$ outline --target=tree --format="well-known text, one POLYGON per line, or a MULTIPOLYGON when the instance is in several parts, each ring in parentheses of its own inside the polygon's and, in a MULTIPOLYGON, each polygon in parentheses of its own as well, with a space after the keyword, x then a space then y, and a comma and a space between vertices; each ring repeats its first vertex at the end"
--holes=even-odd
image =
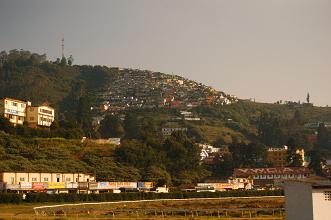
POLYGON ((310 94, 308 92, 306 98, 307 103, 310 103, 310 94))
POLYGON ((281 126, 283 122, 279 116, 277 115, 272 114, 268 113, 262 113, 259 120, 258 129, 258 135, 262 143, 268 146, 276 146, 284 144, 285 140, 285 136, 282 130, 281 126))
POLYGON ((89 98, 85 97, 83 97, 79 99, 76 116, 77 121, 82 129, 84 130, 85 135, 91 136, 93 131, 92 124, 91 106, 89 98))
POLYGON ((329 132, 325 126, 324 123, 320 123, 318 128, 317 131, 317 141, 316 146, 320 149, 325 149, 329 148, 329 141, 330 139, 329 132))
POLYGON ((63 58, 62 56, 60 64, 62 66, 66 66, 67 64, 67 60, 64 56, 63 58))
POLYGON ((323 155, 320 151, 316 150, 312 150, 312 151, 306 153, 310 156, 310 160, 311 160, 309 164, 309 168, 313 169, 317 175, 319 175, 323 176, 323 167, 325 166, 326 162, 326 161, 323 155))
POLYGON ((73 64, 74 60, 73 56, 71 54, 68 59, 68 65, 71 66, 73 64))
POLYGON ((101 121, 101 124, 99 130, 100 133, 102 138, 118 137, 122 137, 124 133, 124 131, 120 118, 117 116, 116 116, 109 114, 101 121))
POLYGON ((0 116, 0 130, 1 130, 7 133, 14 134, 15 132, 15 128, 11 123, 8 118, 7 118, 0 116))
POLYGON ((130 139, 137 139, 141 137, 141 134, 138 119, 136 114, 129 112, 128 114, 127 112, 124 122, 125 138, 130 139))

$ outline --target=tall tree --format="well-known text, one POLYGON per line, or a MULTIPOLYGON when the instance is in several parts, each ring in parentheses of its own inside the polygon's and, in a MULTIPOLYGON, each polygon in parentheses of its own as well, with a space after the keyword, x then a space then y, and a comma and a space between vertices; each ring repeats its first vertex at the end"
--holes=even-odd
POLYGON ((310 94, 308 92, 306 98, 307 103, 310 103, 310 94))
POLYGON ((109 114, 101 121, 101 124, 99 130, 101 137, 105 138, 118 137, 122 137, 124 133, 124 131, 120 118, 117 116, 109 114))
POLYGON ((330 147, 330 143, 329 142, 330 138, 328 129, 325 127, 324 123, 320 123, 318 128, 317 131, 318 132, 317 137, 317 141, 316 146, 320 149, 326 149, 330 147))

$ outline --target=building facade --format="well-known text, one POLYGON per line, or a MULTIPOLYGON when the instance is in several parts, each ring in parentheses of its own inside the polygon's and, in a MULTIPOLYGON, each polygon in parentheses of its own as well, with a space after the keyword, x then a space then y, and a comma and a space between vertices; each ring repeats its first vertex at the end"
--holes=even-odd
POLYGON ((55 114, 55 110, 52 108, 48 106, 42 105, 44 106, 29 106, 26 110, 26 118, 29 126, 32 127, 36 127, 41 126, 50 127, 53 122, 54 122, 55 114))
MULTIPOLYGON (((282 148, 268 148, 267 152, 267 156, 268 160, 272 163, 274 167, 284 167, 288 165, 288 161, 289 151, 287 146, 283 146, 282 148)), ((302 161, 302 166, 308 165, 307 164, 305 161, 305 153, 304 149, 297 149, 296 152, 300 157, 302 161)))
POLYGON ((308 168, 304 167, 279 167, 275 168, 238 168, 234 169, 234 175, 233 173, 234 178, 250 178, 254 180, 254 185, 265 186, 269 184, 275 184, 275 182, 280 182, 284 180, 291 180, 304 179, 309 177, 313 175, 312 171, 308 168))
POLYGON ((7 184, 18 184, 21 182, 86 182, 95 181, 95 176, 90 174, 78 173, 49 173, 27 172, 3 172, 1 173, 0 174, 0 182, 7 184))
POLYGON ((316 182, 296 181, 289 181, 285 183, 285 198, 286 220, 296 220, 298 219, 303 220, 329 220, 331 215, 331 182, 329 181, 316 182))
POLYGON ((23 125, 24 122, 27 122, 29 127, 39 127, 37 126, 46 127, 50 127, 54 121, 55 117, 55 110, 47 105, 35 106, 31 106, 31 102, 27 101, 18 100, 9 98, 4 98, 0 100, 0 115, 4 117, 9 119, 10 123, 17 125, 23 125))
POLYGON ((3 117, 8 118, 11 123, 15 125, 22 125, 26 119, 26 109, 31 103, 27 101, 23 101, 9 98, 5 98, 0 100, 0 113, 3 117))
POLYGON ((285 167, 287 164, 288 150, 287 146, 285 146, 281 148, 268 148, 267 152, 267 156, 268 160, 272 163, 274 167, 285 167))

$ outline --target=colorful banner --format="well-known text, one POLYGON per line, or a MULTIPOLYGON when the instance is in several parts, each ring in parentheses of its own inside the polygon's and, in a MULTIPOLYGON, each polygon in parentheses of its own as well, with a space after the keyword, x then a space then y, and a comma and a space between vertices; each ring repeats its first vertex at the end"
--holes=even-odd
POLYGON ((94 190, 98 189, 98 183, 96 182, 89 182, 89 188, 90 190, 94 190))
POLYGON ((76 182, 66 182, 66 188, 71 189, 77 189, 78 187, 78 183, 76 182))
POLYGON ((9 190, 19 190, 20 188, 20 184, 6 184, 5 188, 9 190))
POLYGON ((66 182, 48 182, 47 184, 47 188, 50 189, 61 189, 66 188, 65 183, 66 182))
POLYGON ((39 190, 43 190, 45 188, 45 184, 42 182, 33 182, 32 185, 32 189, 39 190))
POLYGON ((23 189, 31 189, 32 187, 32 183, 30 182, 20 182, 20 188, 23 189))
POLYGON ((79 182, 78 185, 78 189, 88 189, 88 182, 79 182))
POLYGON ((102 190, 103 189, 111 189, 108 182, 98 182, 98 189, 102 190))

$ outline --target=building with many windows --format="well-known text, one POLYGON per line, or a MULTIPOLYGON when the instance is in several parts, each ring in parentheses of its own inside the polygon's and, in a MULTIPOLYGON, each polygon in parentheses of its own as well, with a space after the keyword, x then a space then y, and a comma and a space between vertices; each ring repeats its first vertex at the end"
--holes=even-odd
POLYGON ((47 105, 31 106, 31 102, 27 101, 23 101, 9 98, 4 98, 0 100, 0 115, 4 117, 9 119, 10 122, 15 125, 22 125, 26 121, 30 127, 39 127, 37 126, 46 127, 50 127, 55 117, 55 110, 47 105))
POLYGON ((9 98, 5 98, 0 100, 0 113, 3 117, 8 118, 11 123, 15 125, 22 125, 24 122, 26 118, 26 109, 31 103, 27 101, 23 101, 9 98))
POLYGON ((40 106, 29 106, 26 111, 26 118, 29 126, 32 127, 43 126, 50 127, 54 119, 55 110, 52 108, 48 106, 44 105, 40 106))
POLYGON ((309 168, 305 167, 272 167, 268 168, 235 168, 234 171, 233 177, 236 178, 250 178, 254 180, 254 185, 264 186, 270 184, 275 184, 276 182, 280 182, 286 180, 298 180, 307 178, 313 175, 312 171, 309 168))
POLYGON ((78 173, 54 173, 26 172, 3 172, 1 173, 0 174, 0 182, 7 184, 18 184, 21 182, 86 182, 95 181, 95 176, 90 174, 78 173))

